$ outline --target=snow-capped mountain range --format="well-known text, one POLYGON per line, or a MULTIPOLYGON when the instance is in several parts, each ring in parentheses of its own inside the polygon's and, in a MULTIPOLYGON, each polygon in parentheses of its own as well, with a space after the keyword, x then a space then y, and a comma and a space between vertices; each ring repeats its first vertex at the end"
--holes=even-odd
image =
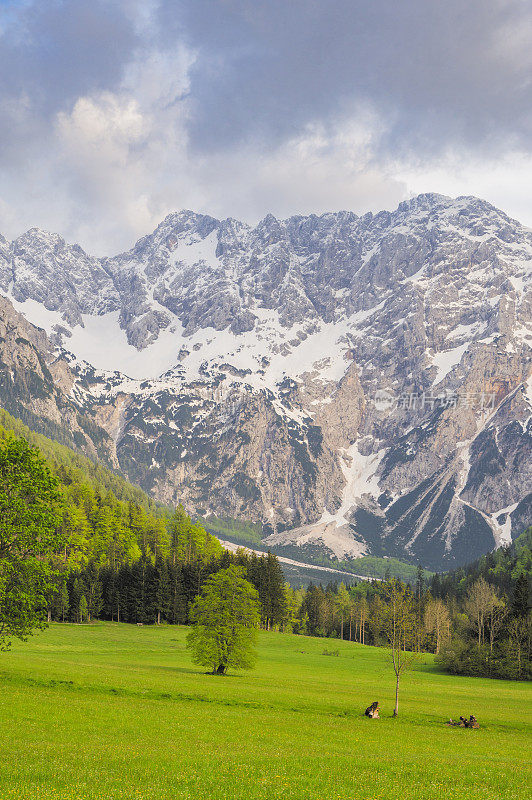
POLYGON ((232 219, 222 221, 187 211, 172 214, 127 252, 110 258, 94 258, 55 235, 34 228, 11 243, 0 237, 0 361, 0 402, 44 428, 54 425, 86 451, 99 453, 162 501, 182 500, 190 511, 262 522, 267 544, 286 554, 351 558, 365 554, 392 555, 439 568, 461 563, 511 539, 531 523, 531 457, 532 232, 486 202, 470 197, 452 199, 431 193, 401 204, 396 211, 360 216, 345 212, 278 220, 269 215, 254 228, 232 219))

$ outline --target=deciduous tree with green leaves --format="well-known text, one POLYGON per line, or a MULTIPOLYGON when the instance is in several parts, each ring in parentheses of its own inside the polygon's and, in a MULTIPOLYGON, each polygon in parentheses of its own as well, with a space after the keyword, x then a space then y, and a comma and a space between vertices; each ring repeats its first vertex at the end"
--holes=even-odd
POLYGON ((383 627, 389 645, 392 664, 396 678, 394 718, 398 716, 400 678, 413 664, 416 659, 416 654, 412 652, 416 642, 416 619, 414 599, 410 587, 403 584, 397 579, 390 579, 384 588, 386 602, 384 606, 383 627))
POLYGON ((80 599, 79 608, 79 622, 82 623, 86 622, 88 618, 88 606, 87 601, 85 595, 82 595, 80 599))
POLYGON ((444 602, 440 598, 435 599, 429 598, 425 608, 424 621, 425 632, 434 636, 435 653, 439 655, 442 642, 447 641, 450 637, 450 617, 449 612, 444 602))
POLYGON ((30 447, 25 440, 8 436, 0 441, 0 650, 8 649, 13 637, 25 640, 34 629, 44 627, 48 596, 57 588, 57 556, 65 546, 64 536, 61 532, 61 500, 58 481, 52 474, 36 450, 30 447))
POLYGON ((242 669, 251 669, 255 662, 255 651, 254 646, 257 628, 260 622, 260 605, 257 591, 250 582, 246 580, 244 568, 232 565, 226 569, 220 570, 207 580, 202 590, 193 603, 190 614, 193 626, 187 638, 187 646, 191 649, 194 662, 203 666, 211 667, 213 674, 224 675, 229 668, 242 669))

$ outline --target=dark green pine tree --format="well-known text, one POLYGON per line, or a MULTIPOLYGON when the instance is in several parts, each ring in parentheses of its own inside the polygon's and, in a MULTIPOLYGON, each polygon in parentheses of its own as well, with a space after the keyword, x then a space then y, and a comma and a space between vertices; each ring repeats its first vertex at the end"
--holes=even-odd
POLYGON ((144 585, 144 621, 149 624, 155 624, 157 620, 157 577, 156 570, 151 560, 147 558, 145 560, 144 585))
POLYGON ((419 564, 417 569, 416 580, 416 589, 415 594, 418 601, 422 600, 424 592, 425 580, 425 575, 423 567, 419 564))
POLYGON ((142 623, 147 622, 146 607, 146 558, 142 558, 134 564, 131 569, 130 591, 132 596, 132 617, 131 622, 142 623))
POLYGON ((162 620, 169 621, 171 617, 171 584, 167 561, 160 557, 156 560, 154 578, 155 586, 155 609, 157 617, 157 624, 160 624, 162 620))
POLYGON ((170 589, 170 622, 173 624, 183 624, 187 622, 188 616, 188 606, 185 591, 183 576, 183 570, 180 564, 171 564, 169 567, 170 589))
POLYGON ((79 621, 79 609, 81 597, 84 595, 85 587, 79 576, 73 576, 70 583, 70 589, 69 593, 70 601, 70 621, 75 622, 79 621))
POLYGON ((323 606, 325 602, 325 594, 321 586, 316 586, 310 583, 300 610, 300 619, 307 618, 308 632, 315 635, 321 625, 321 614, 323 606))
POLYGON ((51 618, 55 621, 60 621, 64 622, 68 616, 69 606, 69 599, 67 586, 66 575, 62 575, 57 578, 56 583, 49 607, 51 612, 51 618))
POLYGON ((99 575, 102 585, 102 614, 105 619, 115 621, 117 608, 117 599, 118 573, 115 567, 107 567, 101 569, 99 575))
POLYGON ((530 583, 529 578, 523 571, 517 579, 514 589, 512 601, 512 615, 517 618, 526 618, 531 607, 530 596, 530 583))
POLYGON ((135 610, 135 588, 133 584, 133 570, 131 566, 124 566, 119 571, 117 583, 117 622, 134 622, 135 610))
POLYGON ((228 550, 223 550, 222 555, 221 555, 218 563, 219 565, 219 569, 225 569, 229 567, 233 562, 233 557, 232 553, 228 550))
POLYGON ((84 581, 86 589, 86 594, 88 621, 98 618, 103 606, 102 589, 102 584, 97 566, 92 561, 87 567, 84 573, 84 581))
POLYGON ((64 581, 61 588, 59 606, 58 610, 59 614, 58 618, 63 622, 68 618, 69 608, 69 596, 66 581, 64 581))
POLYGON ((78 610, 78 622, 83 623, 87 621, 88 611, 88 606, 86 598, 84 594, 82 594, 80 600, 78 610))
POLYGON ((262 623, 265 628, 269 630, 272 625, 281 624, 283 619, 285 608, 285 600, 284 587, 285 581, 279 561, 272 553, 268 552, 267 556, 263 557, 259 560, 259 568, 260 582, 258 587, 261 609, 262 623))
POLYGON ((437 572, 433 577, 431 583, 431 593, 433 597, 440 598, 442 597, 442 584, 443 582, 441 577, 437 572))

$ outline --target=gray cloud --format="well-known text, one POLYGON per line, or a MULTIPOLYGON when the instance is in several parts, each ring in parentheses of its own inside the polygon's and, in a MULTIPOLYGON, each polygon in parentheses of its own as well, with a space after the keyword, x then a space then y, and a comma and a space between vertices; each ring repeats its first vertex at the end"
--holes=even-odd
POLYGON ((139 41, 126 7, 103 0, 91 0, 90 4, 83 0, 51 0, 45 3, 31 2, 18 4, 12 3, 5 17, 0 43, 0 134, 2 156, 12 164, 17 160, 26 161, 33 156, 33 146, 46 141, 47 127, 57 112, 72 105, 80 95, 115 86, 139 41))
POLYGON ((43 114, 49 115, 88 92, 108 88, 119 80, 123 69, 139 40, 127 6, 123 4, 104 0, 50 0, 44 3, 33 2, 21 4, 19 14, 10 14, 10 22, 1 39, 0 56, 0 72, 3 76, 2 93, 13 96, 23 93, 30 95, 43 114))
POLYGON ((484 195, 495 204, 518 196, 515 214, 525 214, 528 192, 516 191, 515 183, 532 177, 532 11, 528 0, 309 0, 60 0, 15 0, 6 6, 0 3, 0 232, 12 237, 33 224, 54 229, 97 253, 126 248, 171 209, 190 207, 219 216, 240 216, 252 222, 269 211, 281 216, 346 208, 360 212, 390 207, 416 189, 484 195))
POLYGON ((514 142, 530 148, 532 137, 532 92, 530 46, 532 42, 532 9, 526 0, 366 0, 268 0, 267 4, 249 0, 183 0, 176 15, 176 2, 163 2, 159 8, 160 23, 167 39, 184 37, 200 54, 191 76, 191 92, 196 104, 192 139, 198 148, 216 148, 250 137, 266 137, 270 143, 293 135, 306 123, 343 114, 353 101, 371 103, 389 122, 388 136, 382 143, 390 152, 402 149, 431 150, 457 142, 495 147, 510 136, 514 142))

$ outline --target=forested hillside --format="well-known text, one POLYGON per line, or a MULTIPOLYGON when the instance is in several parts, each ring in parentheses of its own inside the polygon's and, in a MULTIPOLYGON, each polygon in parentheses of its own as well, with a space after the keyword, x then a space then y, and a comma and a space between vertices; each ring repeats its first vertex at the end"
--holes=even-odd
POLYGON ((362 582, 350 587, 335 584, 310 586, 301 597, 298 615, 300 629, 315 635, 353 639, 362 643, 389 647, 390 641, 387 622, 390 612, 390 597, 395 585, 400 590, 406 649, 434 652, 443 667, 452 673, 523 679, 532 678, 532 527, 528 529, 509 546, 500 548, 465 567, 450 573, 428 577, 419 567, 416 580, 409 585, 393 579, 382 581, 362 582))
POLYGON ((49 598, 48 618, 60 621, 81 621, 98 618, 137 623, 185 623, 189 621, 189 606, 210 574, 235 562, 245 567, 248 578, 259 591, 263 627, 285 624, 290 605, 287 601, 291 591, 286 587, 278 559, 272 554, 261 556, 228 553, 202 525, 193 523, 180 504, 175 510, 155 503, 141 490, 106 468, 28 428, 21 422, 0 408, 0 446, 11 436, 23 439, 37 449, 60 484, 62 532, 67 543, 63 552, 55 556, 58 578, 55 592, 49 598))
POLYGON ((194 525, 181 506, 174 510, 154 503, 146 494, 106 468, 58 443, 32 431, 5 411, 0 410, 0 441, 11 434, 23 438, 32 446, 36 447, 60 482, 63 500, 63 527, 68 536, 68 548, 64 555, 65 569, 83 568, 91 562, 99 567, 110 566, 117 567, 133 563, 143 556, 154 559, 158 556, 193 560, 197 557, 209 559, 221 554, 220 543, 199 525, 194 525))
POLYGON ((532 575, 532 527, 529 527, 508 546, 502 547, 483 556, 474 562, 458 569, 441 575, 437 574, 430 580, 430 588, 433 595, 437 597, 451 597, 459 601, 463 599, 473 584, 481 577, 500 591, 509 596, 513 594, 517 583, 519 579, 523 585, 523 576, 527 577, 530 582, 532 575))
POLYGON ((430 587, 438 608, 446 608, 452 626, 440 656, 440 662, 450 671, 457 674, 488 675, 498 677, 532 677, 532 527, 530 527, 509 546, 499 548, 465 567, 441 576, 433 576, 430 587))

